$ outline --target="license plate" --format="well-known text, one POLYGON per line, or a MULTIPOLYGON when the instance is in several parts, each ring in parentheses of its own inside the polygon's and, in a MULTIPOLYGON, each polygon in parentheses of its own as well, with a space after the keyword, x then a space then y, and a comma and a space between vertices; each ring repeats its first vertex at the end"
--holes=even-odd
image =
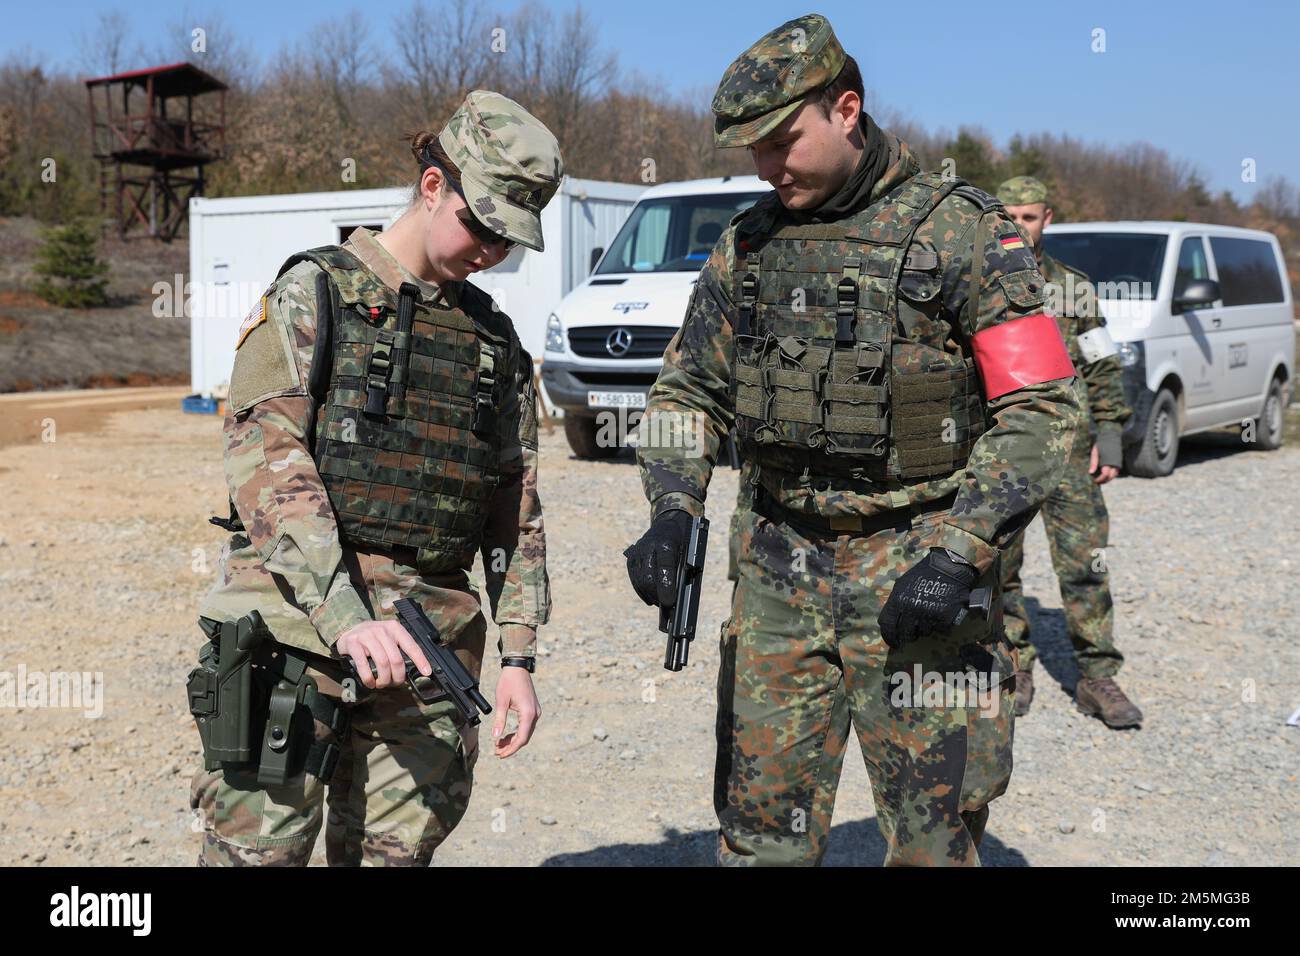
POLYGON ((588 407, 623 408, 645 408, 646 402, 646 394, 641 392, 588 391, 588 407))

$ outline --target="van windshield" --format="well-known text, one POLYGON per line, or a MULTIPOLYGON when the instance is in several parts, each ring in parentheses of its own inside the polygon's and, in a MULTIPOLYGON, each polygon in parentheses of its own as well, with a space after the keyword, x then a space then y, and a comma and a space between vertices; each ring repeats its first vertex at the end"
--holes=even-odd
POLYGON ((1160 276, 1168 237, 1161 234, 1088 232, 1053 233, 1047 231, 1043 236, 1044 249, 1049 255, 1086 274, 1094 285, 1099 299, 1154 299, 1158 295, 1160 276))
POLYGON ((596 270, 597 274, 651 272, 699 271, 732 217, 753 205, 764 192, 680 196, 640 201, 618 234, 596 270))

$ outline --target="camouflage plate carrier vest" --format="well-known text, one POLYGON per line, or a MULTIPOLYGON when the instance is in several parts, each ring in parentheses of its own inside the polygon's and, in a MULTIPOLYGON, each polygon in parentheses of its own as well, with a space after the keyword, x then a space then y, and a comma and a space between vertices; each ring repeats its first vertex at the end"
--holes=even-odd
POLYGON ((503 314, 493 311, 485 293, 463 283, 459 308, 420 302, 418 287, 406 282, 396 294, 347 250, 329 245, 294 255, 280 268, 280 277, 299 262, 309 259, 325 271, 317 276, 317 303, 331 303, 332 322, 321 308, 309 388, 318 403, 314 428, 314 458, 336 516, 343 543, 381 549, 416 548, 416 566, 422 574, 451 570, 479 546, 486 518, 485 504, 499 482, 498 465, 501 443, 497 414, 510 383, 507 368, 511 331, 503 314))
POLYGON ((907 252, 915 232, 945 196, 957 189, 985 209, 990 197, 939 173, 920 173, 878 201, 844 219, 829 223, 792 224, 776 200, 765 200, 738 216, 738 247, 746 255, 735 271, 734 301, 739 304, 732 378, 737 434, 744 458, 782 471, 881 481, 947 475, 961 467, 985 425, 985 411, 974 361, 906 337, 899 319, 898 290, 903 268, 930 273, 922 297, 933 298, 941 286, 936 252, 907 252))

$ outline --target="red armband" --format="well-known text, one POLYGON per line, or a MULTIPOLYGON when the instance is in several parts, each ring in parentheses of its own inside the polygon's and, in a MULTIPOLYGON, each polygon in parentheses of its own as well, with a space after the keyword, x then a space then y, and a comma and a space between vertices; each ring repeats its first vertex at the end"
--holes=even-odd
POLYGON ((981 375, 986 400, 991 400, 1026 386, 1076 375, 1075 371, 1056 319, 1044 312, 1007 321, 976 333, 972 339, 975 361, 981 375))

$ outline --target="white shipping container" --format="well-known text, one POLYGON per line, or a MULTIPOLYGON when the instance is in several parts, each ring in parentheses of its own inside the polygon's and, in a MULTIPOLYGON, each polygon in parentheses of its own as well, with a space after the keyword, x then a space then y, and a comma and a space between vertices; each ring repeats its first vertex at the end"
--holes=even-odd
MULTIPOLYGON (((192 390, 199 395, 225 397, 239 326, 290 254, 306 249, 341 242, 355 226, 384 230, 406 209, 410 193, 408 188, 377 189, 228 198, 195 198, 190 201, 190 285, 184 292, 190 309, 192 390)), ((542 215, 545 252, 539 253, 517 246, 500 265, 469 280, 492 295, 512 319, 525 348, 539 361, 542 354, 547 316, 569 290, 588 276, 592 248, 607 247, 646 187, 639 185, 567 178, 542 215)))

